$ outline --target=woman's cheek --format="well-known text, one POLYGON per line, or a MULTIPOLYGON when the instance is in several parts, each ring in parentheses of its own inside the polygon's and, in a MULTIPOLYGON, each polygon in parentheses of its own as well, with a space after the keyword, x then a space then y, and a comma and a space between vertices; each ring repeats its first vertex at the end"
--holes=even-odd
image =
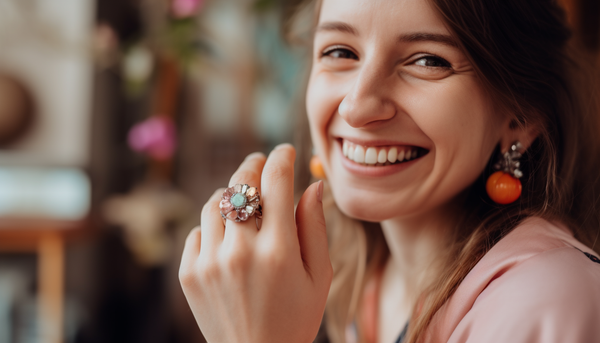
POLYGON ((455 76, 447 80, 437 83, 429 83, 426 87, 422 85, 415 85, 407 90, 410 100, 405 101, 410 105, 409 113, 416 114, 412 117, 415 122, 430 139, 439 144, 438 148, 451 149, 462 145, 474 143, 486 133, 486 122, 490 114, 486 110, 487 104, 476 83, 471 78, 455 76))
POLYGON ((325 138, 327 133, 327 126, 330 121, 332 116, 336 114, 339 104, 343 98, 343 94, 335 90, 340 88, 335 86, 324 74, 312 74, 307 91, 306 104, 312 134, 314 135, 318 133, 319 137, 313 137, 313 140, 317 139, 321 140, 325 138))
POLYGON ((324 132, 323 127, 326 120, 323 110, 324 106, 322 97, 316 92, 314 87, 310 87, 307 96, 307 103, 306 105, 311 134, 313 135, 313 142, 316 143, 320 142, 322 138, 322 134, 318 134, 324 132))

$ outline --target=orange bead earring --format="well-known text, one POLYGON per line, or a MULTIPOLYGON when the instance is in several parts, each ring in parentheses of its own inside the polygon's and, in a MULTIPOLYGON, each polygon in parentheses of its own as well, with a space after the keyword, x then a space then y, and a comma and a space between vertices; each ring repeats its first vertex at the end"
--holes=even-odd
POLYGON ((519 169, 520 165, 519 158, 523 155, 519 152, 522 148, 522 145, 517 141, 510 146, 510 151, 505 152, 498 163, 494 167, 499 170, 491 175, 488 179, 486 185, 486 189, 487 193, 492 200, 499 204, 509 204, 515 201, 520 197, 522 190, 522 185, 519 179, 523 175, 521 170, 519 169))
POLYGON ((319 158, 317 155, 313 155, 310 161, 310 165, 309 165, 312 176, 318 179, 324 180, 326 177, 321 160, 319 158))

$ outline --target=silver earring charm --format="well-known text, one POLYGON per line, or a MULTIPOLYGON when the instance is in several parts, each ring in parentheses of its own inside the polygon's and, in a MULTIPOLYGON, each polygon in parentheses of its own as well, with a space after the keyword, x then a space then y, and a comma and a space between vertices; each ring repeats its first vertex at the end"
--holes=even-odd
POLYGON ((505 152, 501 157, 498 163, 494 165, 495 170, 500 170, 510 174, 516 178, 520 178, 524 175, 520 169, 520 163, 519 159, 523 156, 520 152, 522 149, 522 144, 517 141, 510 145, 509 151, 505 152))

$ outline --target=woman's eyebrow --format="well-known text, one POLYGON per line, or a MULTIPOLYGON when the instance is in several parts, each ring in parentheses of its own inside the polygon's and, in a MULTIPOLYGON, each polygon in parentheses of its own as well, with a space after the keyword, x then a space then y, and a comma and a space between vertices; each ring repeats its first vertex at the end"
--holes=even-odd
POLYGON ((458 47, 457 43, 452 36, 443 34, 427 33, 422 33, 418 32, 416 33, 412 33, 400 35, 398 39, 401 42, 412 42, 429 41, 441 43, 450 46, 454 47, 458 47))
POLYGON ((349 33, 353 35, 358 36, 358 30, 353 26, 349 24, 342 22, 326 22, 319 24, 316 29, 316 32, 329 31, 337 31, 349 33))
MULTIPOLYGON (((437 42, 454 47, 458 47, 458 45, 452 36, 443 34, 420 32, 403 34, 398 37, 398 41, 403 42, 413 42, 428 41, 437 42)), ((343 32, 358 36, 358 30, 350 24, 337 21, 335 22, 324 22, 318 25, 315 32, 332 31, 343 32)))

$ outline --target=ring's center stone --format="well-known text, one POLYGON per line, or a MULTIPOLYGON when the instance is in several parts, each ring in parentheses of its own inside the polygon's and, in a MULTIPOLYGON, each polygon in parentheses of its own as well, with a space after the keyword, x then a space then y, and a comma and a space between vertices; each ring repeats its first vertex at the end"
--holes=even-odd
POLYGON ((232 196, 230 200, 231 204, 235 207, 240 207, 245 206, 246 202, 246 198, 243 194, 239 193, 236 193, 236 194, 232 196))

